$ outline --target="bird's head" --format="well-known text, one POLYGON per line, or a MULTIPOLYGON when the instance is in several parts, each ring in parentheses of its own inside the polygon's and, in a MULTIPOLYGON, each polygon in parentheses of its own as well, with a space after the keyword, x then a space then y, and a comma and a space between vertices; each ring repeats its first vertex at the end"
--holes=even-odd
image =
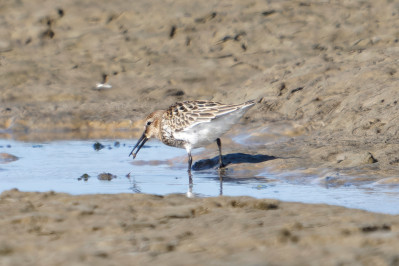
POLYGON ((163 110, 158 110, 153 112, 146 117, 144 127, 144 131, 143 133, 129 155, 133 155, 133 159, 134 159, 141 148, 149 139, 154 137, 156 138, 160 138, 160 124, 162 116, 164 112, 163 110))

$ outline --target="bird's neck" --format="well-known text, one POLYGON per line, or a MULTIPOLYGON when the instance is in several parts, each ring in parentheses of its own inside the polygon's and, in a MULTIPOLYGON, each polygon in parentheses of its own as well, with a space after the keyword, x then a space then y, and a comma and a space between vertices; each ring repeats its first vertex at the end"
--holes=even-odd
POLYGON ((162 118, 165 111, 163 110, 158 110, 154 112, 154 119, 155 117, 153 124, 154 122, 154 127, 155 127, 157 131, 155 135, 155 137, 159 139, 160 140, 162 140, 161 130, 162 118))

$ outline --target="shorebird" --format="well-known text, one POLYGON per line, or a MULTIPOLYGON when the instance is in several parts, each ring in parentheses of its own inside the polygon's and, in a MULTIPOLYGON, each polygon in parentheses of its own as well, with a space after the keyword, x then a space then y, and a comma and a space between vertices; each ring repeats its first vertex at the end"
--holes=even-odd
POLYGON ((255 103, 253 100, 240 104, 232 105, 209 101, 188 101, 175 103, 165 110, 158 110, 153 112, 146 117, 144 129, 143 133, 129 155, 133 155, 133 160, 139 151, 148 140, 153 137, 157 138, 167 145, 186 149, 188 156, 188 171, 191 172, 192 160, 191 150, 195 148, 202 147, 216 141, 219 152, 219 168, 225 167, 222 160, 222 153, 220 136, 227 132, 255 103))

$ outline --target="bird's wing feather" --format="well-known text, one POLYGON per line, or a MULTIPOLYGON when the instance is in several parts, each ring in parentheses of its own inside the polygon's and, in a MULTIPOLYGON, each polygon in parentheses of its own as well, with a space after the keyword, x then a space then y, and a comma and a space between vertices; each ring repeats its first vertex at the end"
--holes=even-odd
POLYGON ((164 122, 168 121, 173 126, 175 131, 185 131, 199 124, 204 123, 210 122, 214 119, 222 116, 247 106, 251 106, 255 103, 251 101, 242 104, 234 105, 230 105, 222 104, 217 102, 205 101, 187 101, 174 104, 166 111, 164 115, 165 117, 164 122))

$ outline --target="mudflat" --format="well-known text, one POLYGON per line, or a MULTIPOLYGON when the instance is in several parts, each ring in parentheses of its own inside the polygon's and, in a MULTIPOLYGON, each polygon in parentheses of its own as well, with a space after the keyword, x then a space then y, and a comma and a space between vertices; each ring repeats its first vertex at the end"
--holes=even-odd
MULTIPOLYGON (((257 103, 230 134, 246 134, 250 136, 245 153, 273 156, 278 159, 250 166, 277 172, 288 171, 318 175, 321 182, 342 184, 347 176, 366 179, 384 185, 398 186, 399 138, 399 75, 397 71, 399 63, 399 5, 393 1, 208 1, 204 2, 182 1, 39 1, 28 1, 8 1, 0 4, 0 133, 3 138, 30 139, 120 137, 137 138, 145 115, 159 108, 165 108, 177 101, 202 99, 234 104, 255 98, 257 103)), ((1 214, 0 261, 4 265, 89 263, 118 264, 287 264, 302 265, 368 264, 373 265, 398 264, 397 243, 398 217, 322 205, 309 205, 239 198, 190 199, 175 195, 163 197, 147 195, 100 195, 72 196, 55 193, 27 193, 8 191, 0 195, 1 214)), ((232 151, 235 144, 226 139, 225 153, 232 151)))
POLYGON ((397 251, 398 247, 399 221, 397 216, 377 214, 335 206, 288 203, 264 199, 259 200, 246 197, 188 198, 183 195, 160 196, 140 194, 96 195, 73 196, 60 193, 32 193, 13 190, 2 193, 0 197, 0 260, 2 265, 198 265, 358 265, 396 265, 399 259, 397 251))

